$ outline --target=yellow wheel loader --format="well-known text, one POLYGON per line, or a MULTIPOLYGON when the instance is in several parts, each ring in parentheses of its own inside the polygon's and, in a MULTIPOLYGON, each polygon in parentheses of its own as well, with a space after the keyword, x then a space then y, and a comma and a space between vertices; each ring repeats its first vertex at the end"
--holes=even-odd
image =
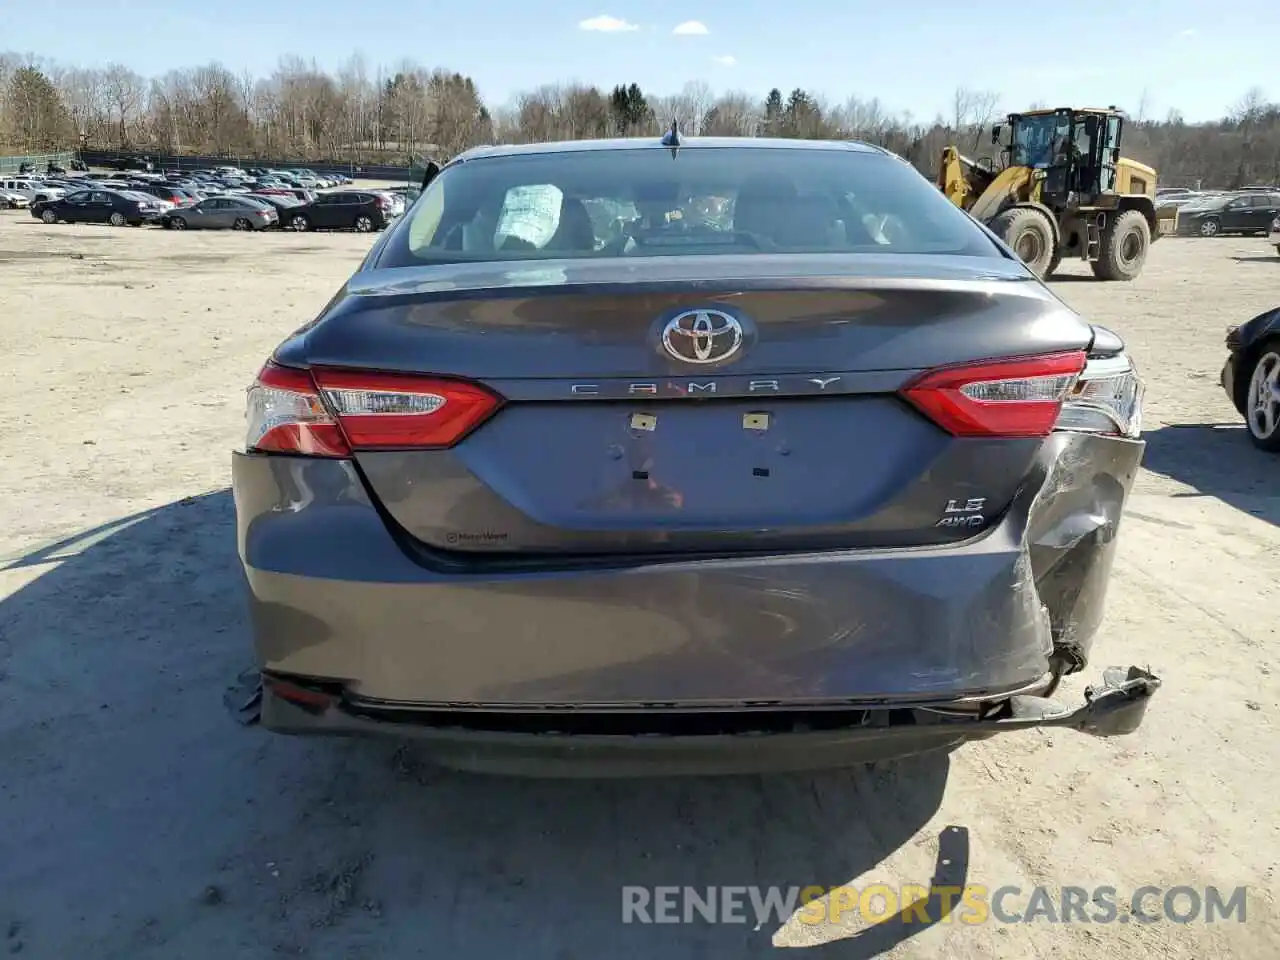
POLYGON ((1177 207, 1156 203, 1156 170, 1120 155, 1120 146, 1124 117, 1115 107, 1105 108, 1059 108, 1008 115, 1006 123, 992 127, 991 143, 1000 146, 1001 164, 963 157, 953 145, 943 149, 937 184, 948 198, 999 236, 1039 277, 1049 278, 1064 258, 1080 258, 1090 263, 1095 277, 1104 280, 1134 280, 1141 272, 1152 241, 1177 231, 1177 207))

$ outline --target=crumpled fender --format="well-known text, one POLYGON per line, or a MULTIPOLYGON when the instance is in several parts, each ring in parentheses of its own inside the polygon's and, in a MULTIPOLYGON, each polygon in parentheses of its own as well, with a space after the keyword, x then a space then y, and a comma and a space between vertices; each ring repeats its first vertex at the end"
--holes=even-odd
POLYGON ((1073 673, 1085 667, 1092 641, 1104 615, 1106 594, 1124 507, 1139 467, 1145 442, 1083 433, 1062 433, 1047 440, 1042 453, 1042 481, 1028 513, 1026 535, 1032 573, 1041 600, 1048 612, 1056 655, 1066 664, 1066 673, 1073 673))

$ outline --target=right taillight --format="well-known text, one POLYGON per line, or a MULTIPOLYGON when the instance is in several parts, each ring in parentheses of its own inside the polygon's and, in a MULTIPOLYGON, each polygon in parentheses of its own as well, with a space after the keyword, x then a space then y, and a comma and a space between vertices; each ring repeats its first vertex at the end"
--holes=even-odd
POLYGON ((933 422, 955 436, 970 437, 1044 437, 1053 430, 1065 400, 1085 366, 1086 356, 1082 350, 1035 357, 984 361, 946 367, 927 372, 906 386, 902 395, 933 422))
POLYGON ((1116 356, 1090 359, 1064 402, 1056 429, 1102 434, 1137 439, 1142 433, 1142 406, 1144 387, 1130 358, 1125 353, 1116 356))
POLYGON ((503 400, 483 387, 464 381, 416 375, 315 368, 306 371, 268 363, 248 391, 246 448, 251 451, 286 453, 327 457, 347 457, 360 450, 445 448, 454 445, 496 411, 503 400))
POLYGON ((1043 438, 1056 430, 1087 432, 1134 438, 1141 434, 1142 385, 1127 355, 1090 359, 1081 351, 1035 357, 986 361, 943 368, 928 372, 909 384, 901 394, 923 414, 956 437, 1043 438))

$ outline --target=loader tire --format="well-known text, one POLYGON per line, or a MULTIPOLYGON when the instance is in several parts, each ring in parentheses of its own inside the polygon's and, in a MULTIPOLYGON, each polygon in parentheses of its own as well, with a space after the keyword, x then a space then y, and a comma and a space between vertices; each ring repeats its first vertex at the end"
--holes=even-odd
POLYGON ((1054 263, 1057 246, 1052 222, 1045 214, 1036 209, 1028 207, 1014 207, 996 216, 989 224, 990 229, 1010 247, 1037 277, 1044 278, 1054 263))
POLYGON ((1106 281, 1132 281, 1140 275, 1151 244, 1150 227, 1144 215, 1135 209, 1120 213, 1102 234, 1098 261, 1093 261, 1092 268, 1095 278, 1106 281))

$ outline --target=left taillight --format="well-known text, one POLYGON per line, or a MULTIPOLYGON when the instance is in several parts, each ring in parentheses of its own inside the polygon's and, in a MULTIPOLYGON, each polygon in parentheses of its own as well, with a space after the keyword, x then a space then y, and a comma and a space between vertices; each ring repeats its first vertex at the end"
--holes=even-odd
POLYGON ((360 450, 395 449, 438 449, 455 445, 499 408, 502 398, 482 387, 470 382, 423 376, 315 368, 305 371, 268 363, 248 390, 246 448, 251 451, 286 453, 325 457, 347 457, 360 450))

